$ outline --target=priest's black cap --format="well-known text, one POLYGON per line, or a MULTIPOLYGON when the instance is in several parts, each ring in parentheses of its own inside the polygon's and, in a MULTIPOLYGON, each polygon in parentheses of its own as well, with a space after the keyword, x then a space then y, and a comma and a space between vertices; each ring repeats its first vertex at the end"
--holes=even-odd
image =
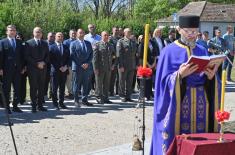
POLYGON ((198 28, 199 26, 200 17, 198 16, 192 15, 188 15, 186 16, 179 16, 179 27, 184 28, 198 28))

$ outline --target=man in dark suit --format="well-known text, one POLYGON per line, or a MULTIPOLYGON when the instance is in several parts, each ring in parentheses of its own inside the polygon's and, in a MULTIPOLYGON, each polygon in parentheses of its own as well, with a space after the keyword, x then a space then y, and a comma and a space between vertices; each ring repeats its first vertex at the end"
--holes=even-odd
MULTIPOLYGON (((69 61, 68 72, 66 81, 66 85, 68 92, 66 93, 68 94, 64 96, 67 98, 72 99, 74 98, 73 94, 73 90, 72 85, 73 87, 73 80, 74 82, 73 77, 74 77, 72 69, 72 64, 71 57, 69 61)), ((65 44, 69 49, 71 42, 74 42, 72 41, 76 40, 76 30, 72 29, 69 32, 69 36, 70 38, 64 41, 63 44, 65 44)))
POLYGON ((13 25, 8 25, 6 30, 7 38, 1 40, 0 45, 0 59, 1 57, 0 64, 0 75, 3 76, 3 91, 6 98, 6 108, 8 109, 8 113, 11 114, 10 105, 10 100, 11 84, 13 84, 14 92, 13 109, 11 109, 15 112, 22 112, 22 110, 16 105, 20 102, 19 97, 20 97, 19 93, 20 81, 21 73, 23 69, 23 46, 21 41, 17 39, 15 39, 16 35, 16 27, 13 25))
POLYGON ((66 79, 68 72, 68 67, 70 54, 69 49, 66 45, 63 45, 63 35, 61 32, 57 32, 55 38, 55 44, 54 44, 49 47, 50 55, 51 68, 52 84, 52 96, 53 104, 57 109, 61 108, 64 109, 68 108, 64 105, 64 101, 65 85, 66 79), (57 92, 59 86, 59 105, 58 107, 57 96, 57 92))
MULTIPOLYGON (((45 90, 44 94, 44 98, 43 103, 45 103, 45 100, 49 100, 47 99, 52 97, 52 90, 50 80, 51 82, 51 78, 50 74, 51 70, 50 65, 51 67, 50 60, 47 65, 46 79, 45 84, 44 90, 45 90), (49 97, 48 94, 48 87, 49 89, 49 97)), ((47 42, 49 47, 55 43, 55 34, 54 32, 50 32, 47 34, 47 38, 46 42, 47 42)))
POLYGON ((30 94, 32 105, 32 112, 35 113, 36 111, 36 107, 37 105, 39 111, 47 111, 47 109, 43 107, 42 102, 43 102, 44 94, 44 89, 46 76, 47 66, 46 64, 49 62, 49 51, 48 44, 46 41, 42 40, 42 29, 39 27, 35 27, 33 31, 33 36, 35 37, 27 41, 27 47, 26 56, 27 66, 29 78, 30 90, 30 94))
POLYGON ((78 29, 77 34, 77 40, 72 42, 70 46, 70 54, 72 61, 72 69, 75 74, 74 81, 74 87, 73 85, 74 93, 75 106, 80 107, 79 100, 78 91, 79 93, 79 86, 83 87, 82 88, 82 104, 88 106, 92 106, 92 104, 87 101, 88 93, 88 79, 90 72, 90 67, 92 61, 93 53, 92 47, 90 42, 85 40, 84 39, 85 32, 81 29, 78 29))

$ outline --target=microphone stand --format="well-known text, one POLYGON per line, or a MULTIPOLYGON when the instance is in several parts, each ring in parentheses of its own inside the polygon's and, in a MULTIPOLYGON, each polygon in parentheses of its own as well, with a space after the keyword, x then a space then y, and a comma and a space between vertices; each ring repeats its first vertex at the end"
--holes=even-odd
POLYGON ((13 131, 11 126, 13 125, 13 124, 10 119, 9 113, 8 112, 6 100, 4 95, 2 85, 3 85, 1 81, 0 84, 0 91, 1 97, 3 104, 3 105, 5 108, 5 112, 8 123, 8 125, 10 129, 12 140, 13 142, 16 155, 18 155, 18 153, 16 145, 14 136, 13 131))

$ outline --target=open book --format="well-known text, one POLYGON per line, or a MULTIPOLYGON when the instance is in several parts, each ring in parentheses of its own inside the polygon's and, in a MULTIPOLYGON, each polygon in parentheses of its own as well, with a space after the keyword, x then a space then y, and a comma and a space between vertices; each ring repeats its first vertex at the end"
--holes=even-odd
POLYGON ((213 68, 215 64, 219 65, 223 63, 224 59, 226 59, 226 55, 222 54, 218 55, 204 56, 196 56, 194 55, 190 56, 189 61, 188 59, 187 63, 191 63, 199 65, 198 66, 198 70, 195 72, 198 73, 204 71, 207 67, 212 68, 213 68))

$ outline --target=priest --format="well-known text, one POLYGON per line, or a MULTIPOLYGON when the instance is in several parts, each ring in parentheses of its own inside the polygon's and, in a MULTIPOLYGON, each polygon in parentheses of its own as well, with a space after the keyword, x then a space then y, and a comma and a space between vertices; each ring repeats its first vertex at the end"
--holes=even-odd
POLYGON ((163 49, 159 58, 157 67, 155 87, 154 110, 154 122, 152 140, 150 155, 162 155, 166 153, 175 135, 182 134, 211 132, 218 131, 218 125, 214 118, 214 112, 219 109, 219 99, 220 95, 219 93, 220 86, 217 71, 218 67, 216 64, 211 68, 206 68, 203 72, 199 73, 194 72, 198 69, 198 66, 192 63, 188 64, 187 61, 191 55, 200 56, 207 56, 208 54, 207 50, 203 47, 196 44, 196 37, 199 30, 199 17, 191 15, 192 16, 179 16, 179 25, 177 29, 181 37, 173 43, 163 49))

